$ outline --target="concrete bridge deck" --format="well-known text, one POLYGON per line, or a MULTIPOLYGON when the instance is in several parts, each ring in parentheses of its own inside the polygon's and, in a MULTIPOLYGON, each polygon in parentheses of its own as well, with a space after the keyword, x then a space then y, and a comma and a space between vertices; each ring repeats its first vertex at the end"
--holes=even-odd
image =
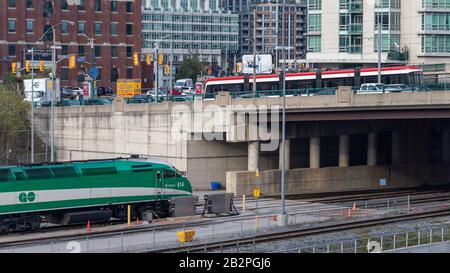
MULTIPOLYGON (((375 188, 380 186, 380 179, 388 179, 386 187, 409 186, 437 181, 442 184, 448 182, 448 166, 444 166, 449 159, 450 91, 374 94, 353 94, 350 89, 342 88, 334 95, 287 97, 287 134, 288 192, 295 192, 375 188), (338 187, 333 187, 327 182, 332 180, 359 182, 344 182, 338 187), (417 168, 425 170, 418 173, 417 168), (366 175, 362 179, 360 173, 366 175)), ((280 134, 270 134, 280 128, 279 120, 264 133, 259 130, 263 123, 258 118, 264 107, 281 106, 281 97, 234 99, 224 93, 218 95, 215 100, 187 102, 169 102, 154 104, 125 104, 116 102, 112 105, 56 107, 56 143, 57 159, 61 161, 126 156, 137 154, 168 161, 187 174, 196 190, 208 190, 210 181, 220 181, 228 190, 239 194, 248 193, 256 185, 266 185, 265 192, 277 192, 279 171, 279 149, 266 151, 261 148, 270 137, 277 142, 280 134), (256 169, 262 171, 259 180, 253 179, 256 169), (207 133, 213 133, 214 139, 208 139, 207 133), (251 118, 252 114, 258 116, 255 123, 251 118), (185 120, 180 127, 180 118, 185 120), (255 129, 260 133, 254 134, 255 129)), ((50 130, 50 113, 48 107, 36 110, 37 125, 40 138, 46 141, 50 130)))

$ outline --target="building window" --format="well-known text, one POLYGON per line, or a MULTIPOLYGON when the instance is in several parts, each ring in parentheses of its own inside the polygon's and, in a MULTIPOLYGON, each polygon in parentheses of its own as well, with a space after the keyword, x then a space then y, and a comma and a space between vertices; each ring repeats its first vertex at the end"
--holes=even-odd
POLYGON ((128 79, 132 79, 133 77, 133 68, 127 68, 126 73, 127 74, 126 77, 128 79))
POLYGON ((61 54, 64 55, 68 55, 69 54, 68 51, 68 45, 62 45, 62 49, 61 54))
POLYGON ((68 74, 68 68, 61 68, 61 80, 63 81, 67 81, 69 79, 68 74))
POLYGON ((102 24, 100 23, 95 23, 95 35, 101 35, 102 29, 102 24))
POLYGON ((111 23, 111 35, 117 35, 118 33, 118 23, 111 23))
POLYGON ((95 57, 101 57, 101 46, 96 46, 94 47, 95 51, 94 49, 95 53, 95 57))
POLYGON ((94 6, 95 11, 99 12, 100 10, 101 12, 101 0, 95 0, 95 8, 94 6))
POLYGON ((14 19, 9 19, 8 22, 8 32, 13 33, 17 32, 16 31, 16 20, 14 19))
POLYGON ((99 73, 98 72, 98 77, 95 79, 99 80, 103 79, 102 78, 101 74, 102 76, 102 69, 101 68, 97 68, 99 73))
POLYGON ((133 2, 131 2, 127 1, 126 4, 126 12, 129 13, 133 12, 133 2))
POLYGON ((118 77, 119 79, 119 74, 117 68, 112 68, 111 71, 111 82, 117 82, 118 77))
POLYGON ((308 39, 308 52, 321 52, 321 36, 309 36, 308 39))
POLYGON ((117 46, 111 46, 111 56, 112 58, 116 58, 118 57, 117 46))
POLYGON ((78 10, 81 11, 85 11, 85 0, 79 0, 78 10))
POLYGON ((126 27, 126 31, 127 35, 133 35, 133 24, 127 24, 126 27))
POLYGON ((111 1, 111 12, 117 12, 117 1, 111 1))
POLYGON ((63 11, 67 11, 69 7, 68 4, 67 0, 62 0, 61 8, 63 11))
POLYGON ((27 3, 26 7, 29 9, 32 9, 33 7, 33 0, 27 0, 26 5, 27 3))
POLYGON ((14 0, 8 0, 8 8, 16 8, 16 1, 14 0))
POLYGON ((133 55, 133 47, 127 46, 126 49, 126 54, 127 58, 131 58, 133 55))
POLYGON ((8 48, 8 56, 16 56, 16 45, 9 45, 8 48))
POLYGON ((80 55, 84 55, 85 51, 85 46, 81 45, 79 45, 78 48, 78 54, 80 55))
POLYGON ((34 29, 34 22, 31 20, 27 20, 26 23, 26 29, 27 33, 33 33, 34 29))
POLYGON ((69 32, 69 23, 67 22, 62 22, 61 27, 61 33, 64 34, 68 34, 69 32))
POLYGON ((85 22, 79 22, 78 25, 78 34, 85 34, 85 22))

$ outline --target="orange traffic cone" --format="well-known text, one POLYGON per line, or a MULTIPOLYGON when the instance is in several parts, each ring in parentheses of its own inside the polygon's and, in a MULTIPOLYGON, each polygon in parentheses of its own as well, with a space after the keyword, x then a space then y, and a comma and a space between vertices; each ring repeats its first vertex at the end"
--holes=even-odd
POLYGON ((136 220, 136 224, 139 225, 139 218, 137 216, 136 220))
POLYGON ((90 222, 89 219, 87 223, 86 230, 88 232, 90 232, 91 228, 90 222))
POLYGON ((348 217, 351 218, 352 217, 351 212, 353 210, 349 209, 348 212, 348 217))
POLYGON ((354 202, 352 209, 354 212, 356 209, 356 202, 354 202))

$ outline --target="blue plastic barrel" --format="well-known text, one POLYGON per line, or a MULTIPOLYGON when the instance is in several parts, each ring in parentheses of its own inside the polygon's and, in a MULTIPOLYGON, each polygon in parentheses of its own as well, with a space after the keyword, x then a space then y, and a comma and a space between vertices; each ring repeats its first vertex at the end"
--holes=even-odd
POLYGON ((211 182, 211 190, 219 190, 221 188, 221 184, 219 182, 215 181, 211 182))

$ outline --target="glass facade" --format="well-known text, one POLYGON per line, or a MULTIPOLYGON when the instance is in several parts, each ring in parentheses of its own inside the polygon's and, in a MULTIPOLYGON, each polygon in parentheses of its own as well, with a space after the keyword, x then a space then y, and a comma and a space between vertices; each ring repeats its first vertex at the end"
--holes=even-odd
POLYGON ((307 48, 307 52, 321 52, 322 48, 322 41, 321 37, 322 25, 322 0, 308 0, 308 25, 307 23, 308 29, 307 48))
POLYGON ((361 53, 363 44, 363 0, 340 0, 339 4, 339 29, 340 33, 339 38, 339 52, 354 53, 361 53))
POLYGON ((422 53, 442 54, 446 54, 450 53, 450 10, 445 10, 450 8, 450 0, 422 0, 422 6, 424 10, 422 13, 422 26, 421 49, 422 53))
POLYGON ((381 44, 382 52, 387 52, 398 51, 400 46, 401 18, 401 0, 377 0, 375 3, 374 26, 374 52, 378 52, 378 24, 382 25, 381 26, 381 30, 382 34, 381 39, 381 44))
POLYGON ((144 10, 142 16, 142 33, 143 49, 149 51, 154 48, 156 42, 165 36, 169 36, 160 43, 159 48, 166 52, 170 51, 171 45, 174 52, 174 60, 182 60, 184 56, 195 54, 200 55, 200 59, 202 59, 210 61, 210 57, 215 60, 219 57, 214 55, 221 55, 228 51, 237 51, 239 47, 238 38, 239 40, 239 28, 238 15, 225 13, 219 14, 203 12, 196 12, 152 11, 144 10))

